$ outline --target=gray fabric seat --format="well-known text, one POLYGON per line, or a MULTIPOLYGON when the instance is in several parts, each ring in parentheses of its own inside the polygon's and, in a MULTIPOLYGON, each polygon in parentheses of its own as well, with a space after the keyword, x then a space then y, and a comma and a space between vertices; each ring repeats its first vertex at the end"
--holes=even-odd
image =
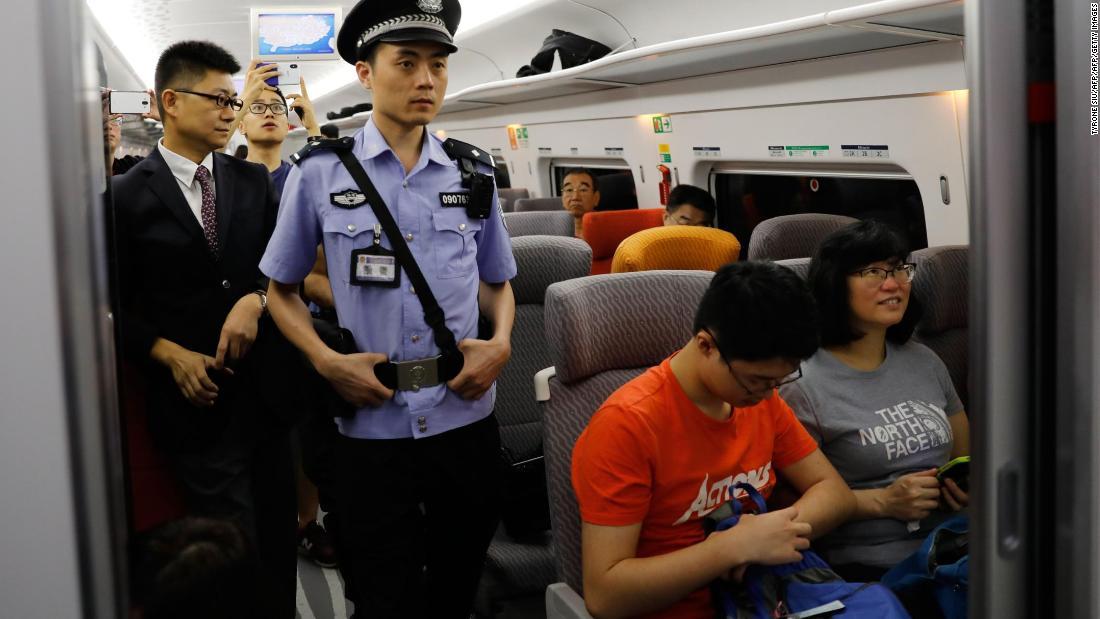
POLYGON ((805 257, 801 258, 796 258, 780 260, 775 260, 776 264, 781 265, 792 270, 804 280, 808 278, 809 269, 812 259, 809 257, 805 257))
POLYGON ((551 211, 505 212, 503 218, 511 238, 534 235, 548 235, 573 237, 575 232, 574 219, 571 214, 563 210, 551 211))
POLYGON ((550 211, 564 211, 561 198, 555 198, 521 198, 514 201, 513 212, 550 211))
POLYGON ((520 199, 525 199, 530 197, 529 189, 523 188, 498 188, 498 197, 502 203, 503 212, 512 212, 516 201, 520 199))
MULTIPOLYGON (((541 409, 535 399, 533 378, 535 373, 551 364, 545 333, 543 303, 547 287, 556 282, 587 276, 591 267, 591 248, 579 238, 556 236, 526 236, 512 241, 518 272, 512 283, 516 301, 516 318, 512 336, 512 357, 498 378, 495 412, 500 428, 501 441, 515 462, 537 457, 542 451, 541 409)), ((556 575, 548 531, 541 540, 518 542, 510 539, 500 530, 489 547, 477 601, 477 613, 483 617, 496 617, 509 600, 532 595, 540 597, 556 575)))
POLYGON ((942 246, 919 250, 912 253, 912 261, 918 265, 913 286, 914 292, 925 306, 924 315, 915 332, 916 339, 936 352, 946 365, 957 392, 964 405, 968 404, 969 387, 968 378, 968 246, 942 246))
POLYGON ((780 260, 813 256, 819 243, 831 233, 859 220, 850 217, 815 213, 807 213, 775 217, 761 222, 753 230, 749 243, 747 256, 748 260, 780 260))
MULTIPOLYGON (((580 531, 581 523, 570 475, 572 448, 593 414, 612 392, 683 346, 690 337, 695 310, 714 273, 703 271, 650 271, 594 276, 553 284, 546 292, 546 335, 556 376, 549 381, 550 399, 542 404, 545 455, 558 577, 576 592, 582 592, 580 531)), ((547 610, 562 607, 561 600, 550 600, 559 593, 553 589, 548 592, 547 610)))

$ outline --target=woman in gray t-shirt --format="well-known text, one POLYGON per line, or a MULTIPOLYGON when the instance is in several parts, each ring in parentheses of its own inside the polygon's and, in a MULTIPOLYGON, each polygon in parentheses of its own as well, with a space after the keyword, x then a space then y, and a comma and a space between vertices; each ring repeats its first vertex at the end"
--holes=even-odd
POLYGON ((836 232, 823 241, 811 264, 808 279, 822 314, 822 348, 803 365, 803 378, 780 391, 833 465, 853 489, 858 501, 857 520, 842 526, 814 544, 838 573, 852 580, 876 580, 885 571, 914 551, 934 526, 967 505, 968 496, 950 479, 941 486, 935 476, 936 468, 968 452, 968 420, 944 364, 929 348, 909 340, 920 314, 920 305, 910 292, 916 266, 903 261, 909 254, 904 240, 886 224, 864 220, 836 232))

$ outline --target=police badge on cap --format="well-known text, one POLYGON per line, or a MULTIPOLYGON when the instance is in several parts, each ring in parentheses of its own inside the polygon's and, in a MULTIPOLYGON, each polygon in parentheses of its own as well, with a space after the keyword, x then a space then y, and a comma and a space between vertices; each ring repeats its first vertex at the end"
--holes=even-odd
POLYGON ((359 50, 377 42, 428 41, 444 44, 452 53, 458 50, 452 39, 461 19, 461 8, 458 0, 360 0, 345 17, 337 38, 337 48, 340 55, 347 63, 354 64, 357 60, 359 50))

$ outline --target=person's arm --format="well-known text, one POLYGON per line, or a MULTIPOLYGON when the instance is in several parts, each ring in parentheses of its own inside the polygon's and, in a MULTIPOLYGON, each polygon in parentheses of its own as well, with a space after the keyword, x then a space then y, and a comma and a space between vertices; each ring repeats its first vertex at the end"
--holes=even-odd
POLYGON ((258 60, 254 59, 250 62, 245 81, 244 90, 240 97, 244 103, 241 110, 237 111, 234 119, 229 126, 229 135, 233 135, 239 126, 245 114, 249 113, 249 107, 264 91, 276 92, 276 88, 268 85, 264 80, 278 76, 278 66, 274 63, 270 63, 262 67, 257 68, 258 60))
POLYGON ((863 519, 891 518, 907 522, 919 521, 929 516, 939 505, 940 485, 936 477, 937 469, 933 468, 899 477, 886 488, 854 490, 857 501, 856 518, 863 519))
POLYGON ((844 480, 820 450, 819 448, 797 462, 780 469, 781 476, 802 494, 795 503, 800 513, 800 520, 811 525, 813 538, 819 537, 852 518, 856 510, 856 498, 844 480))
POLYGON ((515 300, 510 282, 492 283, 481 281, 479 285, 478 303, 481 314, 491 321, 495 330, 490 340, 466 339, 459 342, 458 346, 464 357, 464 364, 460 373, 448 383, 448 387, 464 399, 473 400, 480 399, 492 385, 510 358, 511 352, 510 339, 515 317, 515 300))
POLYGON ((664 555, 642 558, 635 556, 642 523, 625 526, 603 526, 582 522, 582 555, 585 603, 589 612, 598 619, 626 617, 665 608, 738 567, 752 563, 779 564, 801 560, 800 551, 809 547, 810 526, 798 520, 798 509, 794 507, 761 515, 744 515, 738 524, 730 529, 710 535, 704 541, 664 555))
POLYGON ((316 119, 315 110, 306 88, 305 78, 300 78, 300 92, 286 95, 288 102, 288 107, 296 112, 302 121, 303 127, 307 130, 308 136, 321 136, 320 127, 316 119))
POLYGON ((383 386, 375 376, 374 366, 387 360, 386 356, 378 353, 361 353, 342 355, 328 347, 317 334, 307 307, 298 293, 298 285, 279 282, 272 278, 268 290, 268 308, 273 319, 285 337, 304 354, 317 371, 328 380, 344 399, 357 406, 376 406, 393 397, 393 391, 383 386))
POLYGON ((325 257, 323 244, 317 247, 317 257, 311 271, 306 277, 303 283, 303 293, 306 299, 314 303, 318 306, 327 309, 334 307, 334 301, 330 281, 327 274, 327 262, 325 257))

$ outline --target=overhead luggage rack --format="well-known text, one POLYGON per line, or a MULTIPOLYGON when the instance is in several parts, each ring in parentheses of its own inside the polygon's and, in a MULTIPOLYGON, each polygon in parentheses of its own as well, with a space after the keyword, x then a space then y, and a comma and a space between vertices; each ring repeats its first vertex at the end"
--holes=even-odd
POLYGON ((496 81, 469 87, 447 96, 443 112, 455 112, 673 80, 929 42, 959 40, 963 38, 963 10, 961 0, 883 0, 862 5, 768 24, 651 45, 608 56, 580 66, 541 75, 496 81))

